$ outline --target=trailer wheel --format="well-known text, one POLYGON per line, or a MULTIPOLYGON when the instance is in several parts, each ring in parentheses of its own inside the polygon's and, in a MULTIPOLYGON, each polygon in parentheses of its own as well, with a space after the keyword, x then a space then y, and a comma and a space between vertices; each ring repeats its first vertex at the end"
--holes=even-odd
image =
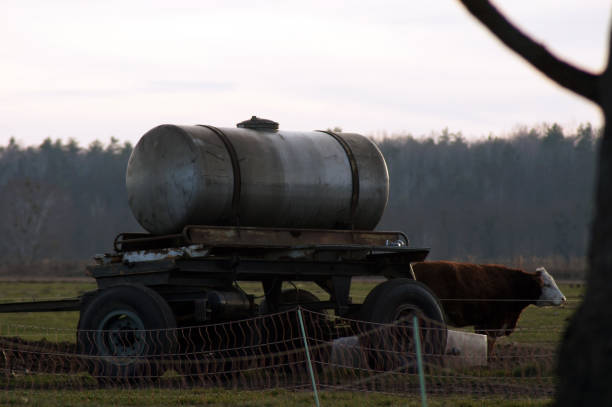
MULTIPOLYGON (((443 355, 446 346, 447 332, 443 309, 437 297, 423 284, 412 279, 398 278, 381 283, 370 292, 361 308, 360 319, 364 321, 385 324, 394 324, 390 326, 367 326, 367 330, 372 332, 367 335, 369 345, 381 350, 381 356, 387 361, 382 363, 383 367, 388 368, 389 354, 385 351, 415 352, 412 328, 413 316, 419 317, 420 335, 423 352, 426 356, 443 355)), ((391 365, 397 369, 397 361, 391 365)), ((405 360, 401 363, 412 363, 405 360)))
MULTIPOLYGON (((312 303, 320 301, 314 294, 306 290, 291 288, 293 289, 282 290, 280 297, 280 303, 278 307, 278 311, 285 311, 297 308, 297 306, 303 303, 312 303)), ((259 306, 260 314, 269 314, 271 311, 267 301, 264 299, 259 306)))
MULTIPOLYGON (((280 302, 275 310, 279 313, 272 313, 265 299, 259 306, 260 314, 265 316, 261 320, 259 325, 262 332, 257 339, 260 343, 271 342, 279 342, 294 343, 288 348, 291 349, 301 346, 301 330, 297 314, 297 312, 286 312, 296 310, 299 305, 318 302, 319 300, 316 296, 307 290, 299 289, 289 289, 281 291, 280 302)), ((308 331, 315 329, 316 324, 314 320, 319 320, 314 315, 310 314, 310 318, 304 316, 305 329, 308 331)), ((310 309, 306 305, 303 309, 310 309)))
MULTIPOLYGON (((281 292, 278 305, 275 311, 272 311, 265 300, 260 305, 259 309, 262 316, 256 320, 255 330, 252 332, 254 344, 258 353, 263 356, 265 365, 278 366, 277 373, 283 375, 298 375, 303 367, 301 359, 305 354, 302 350, 303 346, 302 334, 297 312, 295 311, 300 304, 318 302, 318 298, 309 291, 300 289, 288 289, 281 292)), ((311 315, 304 314, 303 320, 306 331, 312 333, 316 328, 316 324, 311 315)))
POLYGON ((77 335, 77 342, 80 352, 94 357, 87 359, 87 367, 92 376, 113 380, 153 380, 163 373, 162 357, 172 351, 177 342, 175 336, 176 321, 173 313, 166 301, 157 293, 151 289, 140 285, 122 285, 104 289, 88 302, 80 317, 77 335))

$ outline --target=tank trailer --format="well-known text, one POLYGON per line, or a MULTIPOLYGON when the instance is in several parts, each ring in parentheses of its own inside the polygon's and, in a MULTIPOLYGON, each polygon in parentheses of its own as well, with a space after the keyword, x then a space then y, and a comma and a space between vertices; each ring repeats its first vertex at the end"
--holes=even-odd
POLYGON ((300 305, 308 309, 371 322, 393 323, 416 311, 444 325, 443 312, 439 301, 427 287, 415 280, 410 263, 425 260, 429 249, 411 247, 405 233, 397 231, 375 231, 388 201, 389 176, 383 155, 372 141, 359 134, 329 131, 297 132, 279 130, 277 122, 253 117, 234 128, 219 128, 208 125, 160 125, 143 135, 129 158, 126 174, 127 196, 132 213, 147 233, 121 233, 115 239, 112 252, 94 257, 96 264, 87 267, 98 288, 75 299, 0 304, 0 312, 80 311, 77 342, 85 353, 93 355, 145 356, 153 349, 137 340, 127 341, 125 331, 163 330, 236 320, 286 310, 300 305), (356 277, 383 277, 387 279, 372 290, 362 304, 352 302, 350 296, 351 280, 356 277), (307 290, 283 289, 283 282, 311 281, 329 294, 329 300, 321 300, 307 290), (244 281, 260 282, 266 298, 260 304, 237 283, 244 281), (122 331, 121 341, 113 340, 113 335, 122 331), (98 340, 87 340, 93 334, 98 340))

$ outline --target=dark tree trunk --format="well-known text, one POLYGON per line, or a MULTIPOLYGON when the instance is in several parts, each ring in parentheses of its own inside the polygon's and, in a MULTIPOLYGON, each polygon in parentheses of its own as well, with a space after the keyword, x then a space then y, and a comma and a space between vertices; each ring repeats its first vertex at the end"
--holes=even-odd
MULTIPOLYGON (((584 300, 572 319, 566 331, 558 356, 558 383, 556 401, 556 406, 600 406, 612 404, 612 234, 612 129, 607 124, 600 145, 595 204, 595 216, 592 227, 589 257, 589 271, 587 279, 587 288, 584 300)), ((612 112, 605 113, 606 123, 610 123, 612 112)))
POLYGON ((506 45, 551 79, 560 85, 596 103, 603 109, 606 126, 599 148, 599 158, 597 174, 594 218, 591 228, 591 237, 589 249, 589 269, 587 273, 587 287, 584 300, 570 322, 559 350, 557 366, 558 380, 556 399, 556 406, 612 406, 612 75, 610 67, 611 49, 606 70, 598 75, 583 71, 555 57, 547 49, 524 34, 504 17, 501 13, 486 0, 460 0, 469 11, 506 45))

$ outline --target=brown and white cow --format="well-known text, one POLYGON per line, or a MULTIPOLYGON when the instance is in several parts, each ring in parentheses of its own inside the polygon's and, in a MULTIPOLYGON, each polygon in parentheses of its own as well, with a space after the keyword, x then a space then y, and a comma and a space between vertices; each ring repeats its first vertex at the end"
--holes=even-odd
POLYGON ((449 325, 460 327, 474 325, 476 332, 488 335, 488 349, 490 355, 496 339, 504 335, 509 335, 513 332, 522 310, 532 303, 538 306, 558 306, 566 302, 566 298, 557 286, 552 276, 542 267, 538 268, 535 273, 531 273, 498 265, 482 265, 440 261, 432 262, 413 263, 413 269, 417 280, 427 285, 441 301, 449 325))

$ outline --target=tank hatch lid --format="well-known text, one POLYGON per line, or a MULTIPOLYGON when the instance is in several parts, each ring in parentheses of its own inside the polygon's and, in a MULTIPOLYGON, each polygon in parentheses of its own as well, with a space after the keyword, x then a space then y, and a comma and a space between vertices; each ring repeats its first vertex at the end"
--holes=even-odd
POLYGON ((271 120, 255 117, 257 116, 252 116, 251 119, 243 121, 237 124, 237 127, 242 128, 246 128, 258 130, 278 130, 279 124, 271 120))

